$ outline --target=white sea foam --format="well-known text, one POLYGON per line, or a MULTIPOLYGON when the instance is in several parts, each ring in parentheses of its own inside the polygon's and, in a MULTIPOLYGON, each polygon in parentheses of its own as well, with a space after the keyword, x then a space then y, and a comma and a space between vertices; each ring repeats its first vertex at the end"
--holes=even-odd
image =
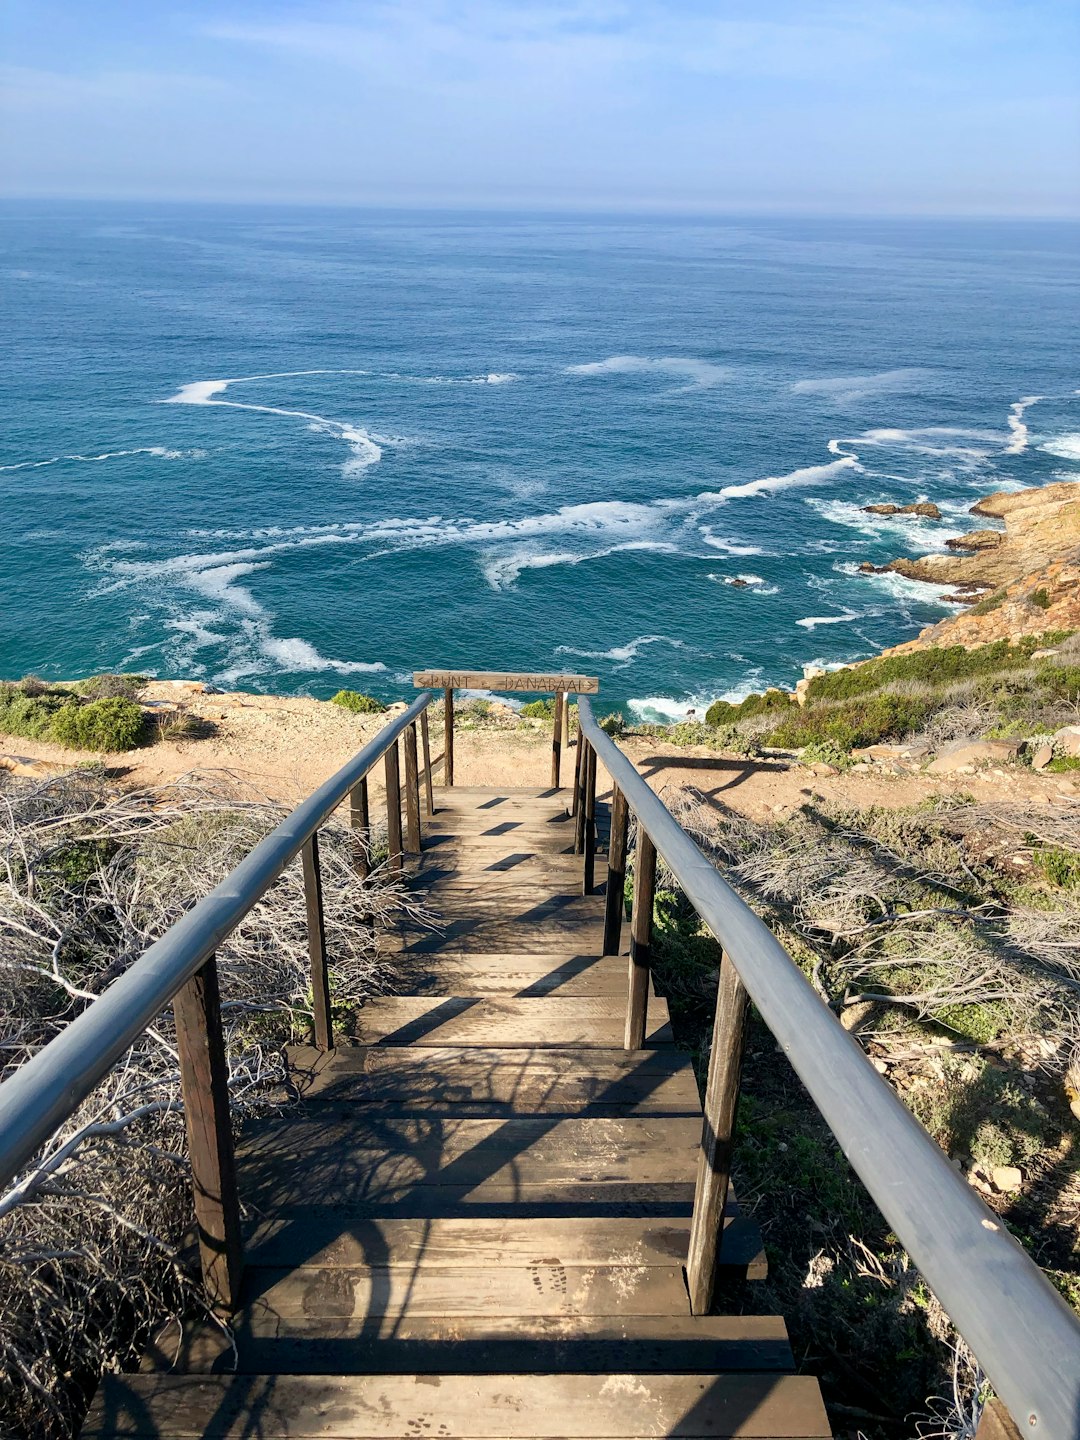
POLYGON ((810 497, 805 502, 826 520, 855 530, 869 537, 878 538, 889 535, 909 543, 916 535, 919 548, 925 551, 946 551, 946 540, 963 533, 954 529, 941 529, 940 523, 921 516, 889 516, 868 514, 855 502, 810 497))
POLYGON ((1080 461, 1080 434, 1066 434, 1046 442, 1039 446, 1039 450, 1059 458, 1080 461))
POLYGON ((741 574, 734 576, 727 576, 713 573, 709 573, 706 578, 715 583, 721 583, 739 588, 746 588, 758 595, 767 596, 779 593, 779 586, 767 584, 762 577, 752 574, 741 574))
POLYGON ((614 668, 624 668, 634 660, 645 647, 660 644, 682 649, 687 648, 683 641, 662 635, 647 635, 638 637, 623 645, 600 651, 579 649, 574 647, 560 645, 556 649, 556 654, 566 654, 581 658, 593 660, 610 660, 616 663, 614 668))
POLYGON ((929 372, 923 368, 905 367, 876 373, 841 377, 825 377, 806 379, 794 383, 791 387, 793 393, 819 395, 839 405, 858 403, 862 400, 884 394, 899 393, 916 389, 929 372))
POLYGON ((225 407, 308 421, 309 429, 319 433, 331 434, 345 441, 352 452, 352 458, 342 466, 342 475, 355 476, 382 458, 382 445, 389 443, 387 437, 378 436, 351 422, 337 420, 311 412, 218 398, 229 386, 268 379, 293 376, 327 374, 363 374, 367 372, 313 370, 309 371, 283 372, 190 382, 161 403, 225 407))
POLYGON ((295 671, 332 671, 343 674, 386 672, 387 666, 381 662, 339 661, 322 656, 314 646, 299 638, 279 638, 268 636, 262 639, 261 648, 263 653, 284 669, 295 671))
POLYGON ((43 460, 18 462, 0 466, 0 471, 17 471, 26 469, 43 468, 68 462, 87 463, 98 463, 120 458, 142 455, 147 455, 167 460, 200 459, 205 457, 206 451, 197 449, 185 451, 172 449, 162 446, 147 446, 99 453, 90 455, 76 454, 67 454, 50 457, 43 460))
POLYGON ((798 626, 808 630, 812 630, 820 626, 824 626, 849 623, 865 617, 863 613, 846 609, 841 614, 826 616, 812 616, 799 619, 795 622, 798 626))
POLYGON ((671 356, 649 357, 630 355, 615 355, 601 361, 567 366, 565 373, 574 375, 593 376, 612 374, 661 374, 685 379, 688 383, 685 388, 712 388, 727 379, 732 372, 731 368, 696 358, 671 356))
POLYGON ((628 707, 634 717, 646 723, 661 724, 676 722, 687 718, 692 710, 697 718, 703 718, 708 704, 698 700, 681 700, 666 696, 651 696, 642 698, 633 698, 628 701, 628 707))
POLYGON ((915 579, 889 571, 880 573, 860 571, 856 561, 835 563, 833 567, 836 572, 870 585, 898 601, 913 601, 923 604, 937 605, 944 609, 948 609, 958 602, 947 599, 944 592, 949 588, 945 582, 929 582, 915 579))
POLYGON ((768 553, 760 547, 753 545, 736 542, 715 534, 711 527, 704 525, 699 527, 699 533, 706 544, 712 548, 735 557, 744 557, 761 556, 768 553))
POLYGON ((710 492, 698 497, 702 500, 744 498, 816 484, 829 483, 844 471, 860 468, 856 459, 851 456, 845 456, 829 463, 797 469, 784 475, 766 477, 743 483, 724 486, 717 492, 710 492))
POLYGON ((1022 398, 1010 406, 1007 422, 1011 437, 1005 448, 1005 453, 1012 455, 1023 453, 1027 446, 1029 438, 1029 429, 1023 418, 1027 409, 1046 397, 1035 395, 1022 398))

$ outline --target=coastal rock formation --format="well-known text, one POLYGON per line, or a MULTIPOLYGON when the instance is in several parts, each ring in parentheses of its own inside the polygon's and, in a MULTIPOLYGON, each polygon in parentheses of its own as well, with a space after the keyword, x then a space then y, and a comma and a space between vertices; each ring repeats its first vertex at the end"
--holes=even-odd
POLYGON ((896 504, 888 503, 878 503, 866 505, 862 508, 865 513, 887 516, 900 515, 907 515, 938 520, 943 519, 942 514, 938 506, 932 502, 923 501, 901 506, 896 504))
POLYGON ((1080 482, 1059 482, 1043 487, 1015 492, 999 492, 978 501, 971 513, 1004 522, 1002 530, 977 530, 957 541, 952 552, 894 561, 885 568, 905 577, 957 589, 951 598, 971 608, 922 631, 917 639, 885 653, 898 653, 931 645, 977 645, 1051 631, 1080 629, 1080 482))

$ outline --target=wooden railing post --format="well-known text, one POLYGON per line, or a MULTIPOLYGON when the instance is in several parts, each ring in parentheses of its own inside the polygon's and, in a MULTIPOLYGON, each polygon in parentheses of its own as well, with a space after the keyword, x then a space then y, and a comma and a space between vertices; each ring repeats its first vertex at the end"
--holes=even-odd
POLYGON ((396 740, 385 752, 384 760, 387 815, 388 856, 390 867, 400 872, 403 866, 400 779, 398 748, 396 740))
POLYGON ((229 1314, 237 1308, 243 1258, 240 1214, 229 1106, 228 1071, 222 1027, 216 959, 212 954, 197 972, 172 998, 177 1039, 181 1086, 188 1139, 202 1275, 208 1300, 214 1309, 229 1314))
POLYGON ((608 864, 603 955, 618 955, 621 943, 621 931, 623 923, 628 813, 626 799, 619 787, 613 784, 610 835, 608 849, 608 864))
POLYGON ((404 731, 405 777, 406 831, 405 848, 408 854, 418 855, 421 849, 419 778, 417 732, 415 722, 404 731))
POLYGON ((319 855, 318 835, 315 831, 301 848, 312 986, 315 1042, 318 1049, 325 1051, 333 1048, 330 990, 327 961, 319 855))
POLYGON ((597 758, 595 749, 590 745, 585 759, 586 771, 584 801, 584 844, 583 895, 590 895, 594 887, 594 869, 596 846, 596 826, 595 819, 597 758))
POLYGON ((366 774, 350 792, 350 824, 356 835, 358 841, 356 867, 358 878, 365 879, 370 872, 370 826, 368 782, 366 774))
POLYGON ((656 868, 656 851, 652 841, 639 821, 637 832, 628 977, 628 1001, 624 1042, 624 1048, 635 1051, 643 1046, 646 1026, 648 994, 650 980, 651 954, 656 868))
POLYGON ((570 745, 570 691, 564 693, 564 698, 562 720, 562 746, 564 753, 568 753, 570 745))
POLYGON ((422 754, 424 772, 426 812, 429 819, 434 816, 433 783, 431 761, 431 752, 428 713, 426 709, 421 714, 420 722, 421 728, 422 754))
MULTIPOLYGON (((584 750, 584 743, 579 731, 575 754, 575 769, 573 782, 570 815, 576 818, 579 814, 581 795, 582 761, 584 750)), ((575 853, 581 853, 578 845, 577 834, 580 824, 575 826, 575 853)))
POLYGON ((582 738, 579 742, 579 749, 575 789, 575 839, 574 854, 583 854, 585 845, 586 816, 585 795, 587 786, 588 762, 590 747, 587 741, 582 738))
POLYGON ((556 691, 554 701, 552 752, 551 779, 551 786, 557 790, 560 786, 560 775, 563 738, 563 717, 566 697, 562 691, 556 691))
POLYGON ((691 1311, 695 1314, 707 1314, 713 1306, 723 1234, 724 1215, 729 1185, 748 1010, 748 995, 736 970, 726 953, 722 953, 704 1110, 703 1128, 687 1262, 687 1277, 691 1311))
POLYGON ((452 687, 447 687, 444 692, 444 784, 448 787, 454 786, 454 692, 452 687))

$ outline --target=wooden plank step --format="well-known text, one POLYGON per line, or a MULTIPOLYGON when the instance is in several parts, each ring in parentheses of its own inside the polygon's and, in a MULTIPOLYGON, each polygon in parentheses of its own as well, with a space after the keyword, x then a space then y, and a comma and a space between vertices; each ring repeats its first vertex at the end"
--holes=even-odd
POLYGON ((257 1433, 261 1440, 367 1440, 429 1435, 447 1440, 611 1440, 648 1434, 707 1440, 828 1440, 830 1431, 816 1381, 809 1377, 621 1372, 599 1384, 593 1375, 559 1374, 432 1375, 310 1376, 141 1375, 105 1377, 82 1430, 83 1440, 106 1440, 111 1437, 203 1437, 207 1440, 237 1440, 257 1433))
POLYGON ((516 1117, 493 1119, 424 1116, 309 1114, 302 1111, 298 1115, 260 1117, 246 1124, 236 1146, 247 1170, 278 1168, 295 1183, 310 1183, 309 1198, 331 1195, 329 1186, 315 1183, 318 1174, 343 1187, 389 1181, 436 1185, 478 1184, 484 1181, 529 1185, 585 1178, 594 1185, 606 1179, 645 1182, 695 1176, 701 1131, 700 1117, 516 1117))
POLYGON ((306 1104, 358 1105, 370 1110, 498 1118, 509 1115, 700 1115, 699 1094, 693 1071, 684 1055, 678 1064, 653 1064, 653 1059, 679 1055, 673 1048, 631 1052, 570 1047, 550 1050, 536 1060, 537 1051, 526 1048, 422 1047, 349 1047, 326 1053, 297 1047, 289 1051, 289 1081, 306 1104), (571 1064, 556 1068, 545 1056, 568 1055, 571 1064))
POLYGON ((142 1369, 163 1371, 301 1374, 425 1373, 444 1374, 511 1372, 602 1374, 630 1367, 635 1371, 790 1372, 794 1364, 783 1320, 770 1316, 541 1316, 487 1316, 405 1317, 386 1335, 372 1327, 339 1322, 329 1334, 317 1317, 296 1317, 285 1326, 253 1308, 237 1317, 233 1329, 236 1353, 219 1328, 190 1322, 182 1334, 174 1321, 159 1333, 142 1369))
POLYGON ((553 961, 532 957, 509 957, 499 954, 440 955, 429 961, 406 962, 398 968, 395 989, 402 994, 460 995, 516 995, 520 997, 608 995, 626 998, 628 987, 628 962, 623 956, 598 957, 586 955, 570 958, 560 957, 553 961))
POLYGON ((604 1316, 621 1313, 660 1316, 688 1312, 688 1300, 680 1265, 570 1265, 539 1259, 526 1266, 468 1264, 457 1267, 344 1267, 246 1268, 240 1306, 259 1314, 269 1334, 276 1322, 287 1333, 288 1322, 310 1316, 317 1321, 348 1321, 352 1324, 329 1327, 334 1333, 347 1334, 376 1321, 387 1328, 408 1317, 568 1315, 604 1316))
MULTIPOLYGON (((618 996, 575 996, 546 995, 537 997, 419 996, 382 996, 367 1001, 356 1018, 356 1037, 362 1044, 387 1044, 397 1046, 461 1045, 490 1046, 586 1046, 621 1048, 624 1040, 625 1004, 618 996)), ((672 1037, 666 1002, 657 998, 650 1003, 645 1047, 671 1043, 672 1037)))
POLYGON ((514 948, 527 948, 535 954, 562 954, 571 949, 586 953, 599 953, 603 945, 603 929, 601 924, 589 918, 578 920, 570 916, 531 924, 525 920, 500 917, 485 919, 462 916, 446 918, 438 932, 405 930, 397 935, 388 934, 380 937, 380 947, 388 953, 396 948, 415 954, 431 953, 442 949, 493 952, 501 953, 514 948))
MULTIPOLYGON (((448 1215, 429 1218, 372 1217, 347 1220, 318 1208, 308 1208, 302 1215, 273 1217, 255 1224, 246 1239, 245 1254, 248 1265, 278 1268, 293 1266, 345 1267, 374 1264, 452 1268, 462 1264, 527 1265, 540 1258, 568 1265, 606 1265, 618 1262, 642 1265, 685 1263, 690 1228, 685 1216, 641 1217, 581 1215, 529 1218, 448 1215)), ((737 1213, 734 1196, 730 1194, 721 1253, 726 1274, 753 1279, 765 1278, 767 1267, 759 1232, 748 1218, 737 1213)), ((680 1302, 675 1316, 685 1314, 685 1305, 680 1302)))

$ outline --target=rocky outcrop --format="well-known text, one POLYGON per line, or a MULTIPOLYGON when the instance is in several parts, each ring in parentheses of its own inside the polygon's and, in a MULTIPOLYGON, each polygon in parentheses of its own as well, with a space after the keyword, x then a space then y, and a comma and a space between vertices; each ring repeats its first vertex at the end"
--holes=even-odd
POLYGON ((983 764, 998 764, 1016 759, 1022 746, 1019 741, 1005 740, 959 740, 943 747, 927 768, 930 773, 941 774, 972 770, 983 764))
POLYGON ((942 520, 942 514, 938 506, 932 502, 923 501, 901 506, 896 504, 888 503, 878 503, 866 505, 862 508, 865 513, 887 516, 900 515, 906 515, 937 520, 942 520))
POLYGON ((958 540, 953 552, 893 561, 885 568, 908 578, 954 588, 949 598, 970 608, 923 631, 917 639, 886 653, 899 653, 932 645, 977 645, 1051 631, 1080 629, 1080 483, 1058 482, 1041 488, 989 495, 972 507, 972 513, 1002 521, 1004 529, 974 531, 958 540))

